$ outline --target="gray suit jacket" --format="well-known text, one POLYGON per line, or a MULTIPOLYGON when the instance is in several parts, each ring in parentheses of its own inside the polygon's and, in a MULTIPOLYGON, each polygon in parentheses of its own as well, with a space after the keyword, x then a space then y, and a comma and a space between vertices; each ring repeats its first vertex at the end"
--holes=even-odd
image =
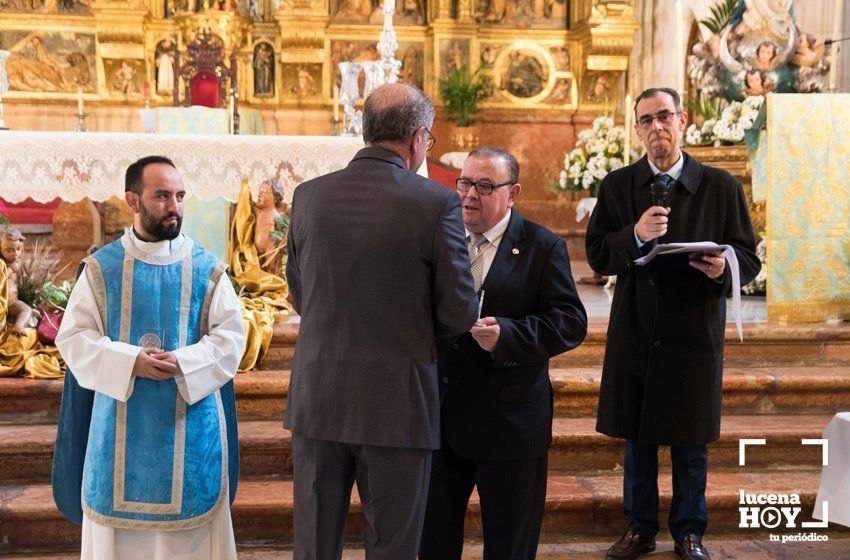
POLYGON ((302 184, 294 193, 286 273, 295 309, 301 317, 284 423, 294 434, 312 439, 390 447, 436 449, 440 443, 436 337, 455 336, 467 331, 477 318, 477 305, 457 194, 408 170, 398 156, 381 148, 372 147, 361 150, 346 168, 302 184))

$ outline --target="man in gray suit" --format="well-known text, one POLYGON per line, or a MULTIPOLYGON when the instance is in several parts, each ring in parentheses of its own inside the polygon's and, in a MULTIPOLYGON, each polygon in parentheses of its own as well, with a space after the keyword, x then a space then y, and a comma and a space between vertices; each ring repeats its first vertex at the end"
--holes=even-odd
POLYGON ((292 433, 295 512, 295 560, 338 560, 342 555, 343 531, 352 485, 356 481, 366 520, 366 557, 376 560, 415 560, 419 546, 428 491, 431 451, 440 446, 440 432, 436 337, 457 336, 471 328, 478 314, 458 196, 452 191, 415 174, 434 142, 431 131, 435 108, 422 91, 408 85, 394 84, 380 87, 366 99, 364 133, 365 146, 345 169, 304 183, 294 193, 286 274, 294 306, 301 318, 284 424, 292 433))

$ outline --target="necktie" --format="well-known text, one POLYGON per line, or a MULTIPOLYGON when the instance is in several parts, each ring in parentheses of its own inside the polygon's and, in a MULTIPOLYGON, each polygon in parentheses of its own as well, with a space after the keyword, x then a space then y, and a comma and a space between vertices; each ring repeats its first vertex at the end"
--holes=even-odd
POLYGON ((676 180, 671 177, 671 176, 665 173, 659 173, 655 175, 655 179, 661 180, 662 181, 669 186, 670 185, 676 180))
POLYGON ((469 238, 468 250, 471 262, 471 272, 473 277, 476 293, 483 283, 484 260, 482 255, 478 256, 482 251, 481 247, 488 242, 484 234, 476 233, 472 233, 469 238))

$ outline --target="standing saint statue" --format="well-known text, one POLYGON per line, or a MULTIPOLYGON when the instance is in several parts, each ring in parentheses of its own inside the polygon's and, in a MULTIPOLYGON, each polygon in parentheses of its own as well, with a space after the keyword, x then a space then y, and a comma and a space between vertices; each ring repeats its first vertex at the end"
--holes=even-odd
POLYGON ((158 44, 155 63, 157 72, 156 77, 156 89, 158 94, 169 94, 173 93, 174 87, 174 58, 175 44, 169 39, 165 39, 158 44))
POLYGON ((261 43, 256 47, 252 64, 254 71, 254 94, 258 96, 274 96, 274 57, 272 49, 270 45, 266 43, 261 43))

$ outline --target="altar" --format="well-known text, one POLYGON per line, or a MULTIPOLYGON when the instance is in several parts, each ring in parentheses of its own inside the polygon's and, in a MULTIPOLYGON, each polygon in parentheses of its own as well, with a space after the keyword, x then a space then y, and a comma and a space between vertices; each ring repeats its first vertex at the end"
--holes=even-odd
MULTIPOLYGON (((29 198, 41 203, 58 198, 67 202, 89 200, 102 203, 113 197, 124 198, 124 173, 131 163, 147 155, 164 155, 172 159, 183 178, 187 194, 197 200, 198 204, 190 203, 195 213, 204 212, 204 202, 220 201, 235 202, 244 181, 255 190, 262 181, 272 178, 284 185, 286 202, 291 202, 293 190, 302 182, 344 167, 363 145, 360 137, 281 136, 259 136, 230 135, 43 132, 7 131, 0 134, 0 191, 9 202, 19 202, 29 198)), ((187 234, 192 235, 191 229, 214 228, 225 241, 228 230, 227 215, 222 215, 216 224, 203 223, 203 215, 191 216, 187 210, 187 234), (191 228, 192 220, 201 220, 201 226, 191 228)), ((224 260, 226 247, 211 247, 224 260)))

